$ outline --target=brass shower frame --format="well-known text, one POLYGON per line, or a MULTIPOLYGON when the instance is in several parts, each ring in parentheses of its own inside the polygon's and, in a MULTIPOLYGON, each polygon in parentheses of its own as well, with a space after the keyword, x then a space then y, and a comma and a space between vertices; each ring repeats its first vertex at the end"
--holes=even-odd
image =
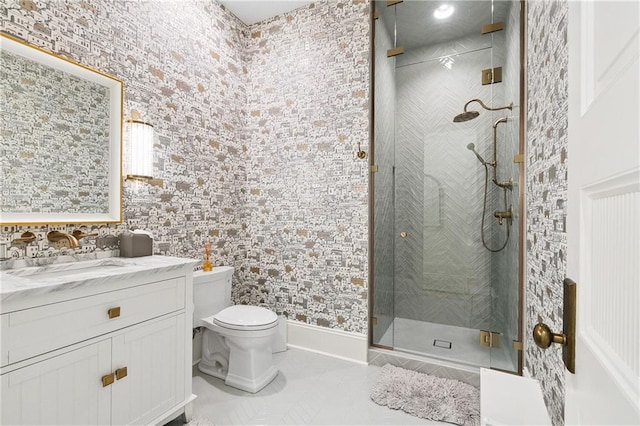
MULTIPOLYGON (((525 153, 527 92, 525 87, 527 75, 526 70, 526 56, 525 51, 527 47, 526 38, 527 0, 520 0, 519 25, 520 35, 519 39, 520 57, 519 78, 520 82, 519 97, 520 101, 519 116, 519 161, 519 179, 518 184, 519 214, 518 281, 518 308, 519 322, 517 341, 513 341, 513 346, 517 351, 518 369, 515 374, 522 376, 524 364, 523 344, 526 321, 524 317, 524 275, 525 262, 524 237, 526 230, 526 212, 524 204, 525 200, 523 188, 525 184, 525 165, 523 160, 525 153)), ((374 173, 376 162, 374 136, 375 104, 374 100, 375 92, 374 84, 375 80, 374 52, 375 22, 376 17, 374 7, 370 7, 370 86, 369 90, 370 98, 370 147, 369 164, 371 168, 369 175, 369 231, 369 252, 368 257, 369 263, 368 322, 367 326, 369 347, 392 350, 389 346, 373 343, 374 291, 375 284, 374 275, 374 231, 373 227, 374 211, 374 200, 372 195, 374 191, 374 173)), ((495 368, 491 368, 499 371, 514 374, 514 372, 495 368)))

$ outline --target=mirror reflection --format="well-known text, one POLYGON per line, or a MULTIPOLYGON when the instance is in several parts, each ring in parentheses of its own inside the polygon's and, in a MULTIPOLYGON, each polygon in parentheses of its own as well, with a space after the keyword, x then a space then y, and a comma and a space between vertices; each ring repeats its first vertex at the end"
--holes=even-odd
POLYGON ((2 223, 103 222, 120 221, 120 208, 121 82, 4 36, 0 53, 0 104, 4 105, 0 112, 0 180, 2 184, 0 211, 2 223))

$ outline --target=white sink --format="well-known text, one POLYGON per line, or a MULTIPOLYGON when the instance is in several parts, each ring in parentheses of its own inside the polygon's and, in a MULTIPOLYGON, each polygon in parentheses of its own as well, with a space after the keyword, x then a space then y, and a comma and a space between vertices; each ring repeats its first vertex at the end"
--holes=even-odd
POLYGON ((5 273, 15 276, 30 279, 39 279, 79 274, 94 271, 102 271, 114 268, 120 268, 131 264, 117 259, 108 258, 104 259, 55 264, 39 267, 28 267, 20 269, 9 270, 5 273))

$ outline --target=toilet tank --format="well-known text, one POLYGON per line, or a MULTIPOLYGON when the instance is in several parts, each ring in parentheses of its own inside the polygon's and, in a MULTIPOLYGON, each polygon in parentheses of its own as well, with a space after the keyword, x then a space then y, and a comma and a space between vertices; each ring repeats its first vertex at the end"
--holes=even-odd
POLYGON ((202 319, 213 315, 219 312, 223 309, 231 305, 231 285, 234 268, 226 266, 214 267, 211 272, 196 271, 193 275, 193 297, 194 307, 193 328, 203 326, 202 319))

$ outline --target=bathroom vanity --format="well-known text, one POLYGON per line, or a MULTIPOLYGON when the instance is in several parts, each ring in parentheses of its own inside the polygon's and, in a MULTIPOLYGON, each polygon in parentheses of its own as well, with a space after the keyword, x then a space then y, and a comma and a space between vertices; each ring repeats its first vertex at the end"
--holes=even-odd
POLYGON ((86 424, 161 424, 183 413, 188 421, 190 417, 190 403, 196 397, 191 394, 192 281, 192 269, 197 261, 172 257, 150 256, 130 259, 112 258, 2 271, 0 278, 0 331, 1 424, 86 424))

